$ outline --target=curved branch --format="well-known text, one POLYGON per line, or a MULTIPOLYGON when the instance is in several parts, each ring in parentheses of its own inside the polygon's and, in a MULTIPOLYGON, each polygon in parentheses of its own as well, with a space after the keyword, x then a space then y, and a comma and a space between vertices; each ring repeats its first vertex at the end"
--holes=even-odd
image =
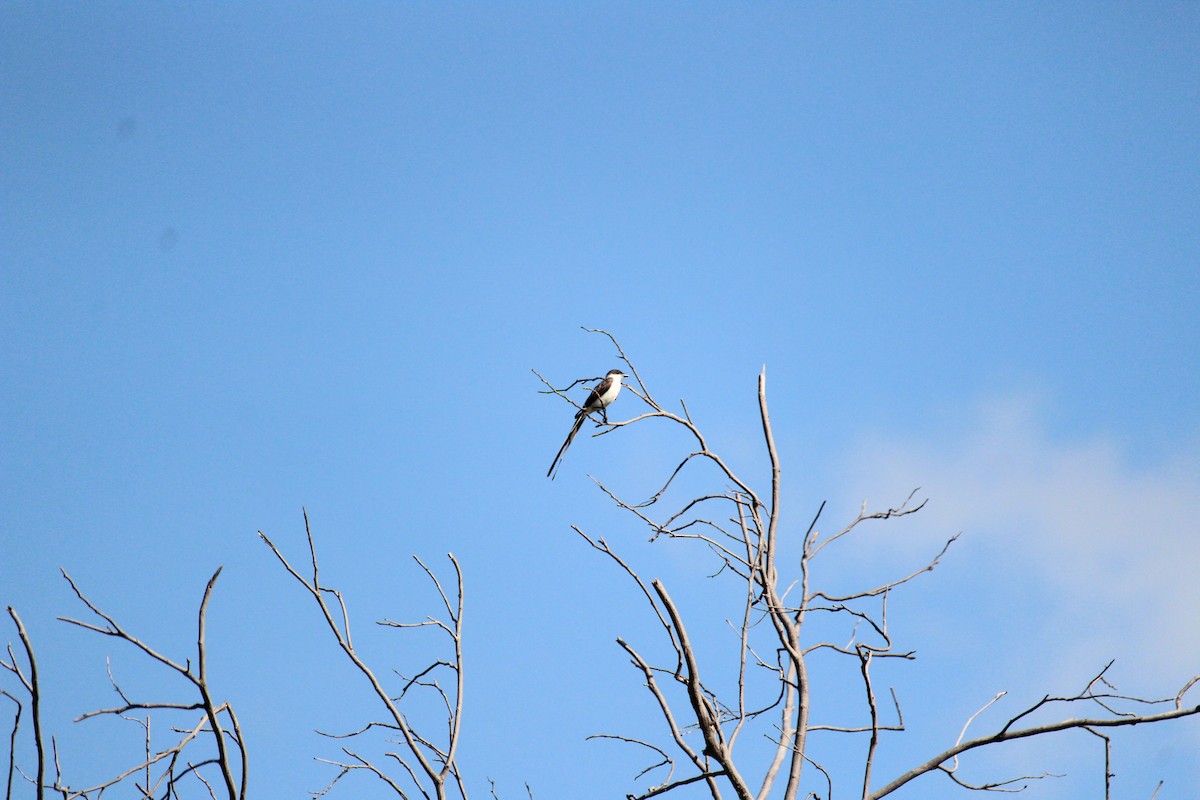
MULTIPOLYGON (((30 673, 27 679, 22 673, 10 648, 9 653, 12 663, 4 665, 14 673, 30 694, 33 732, 37 757, 36 790, 37 800, 44 800, 45 767, 46 763, 40 716, 40 689, 37 664, 30 638, 20 617, 14 607, 8 605, 7 610, 17 629, 19 638, 25 651, 30 673)), ((11 785, 11 768, 10 770, 10 787, 11 785)), ((14 726, 14 741, 16 731, 14 726)), ((20 710, 17 717, 19 721, 20 710)))
POLYGON ((902 774, 885 786, 869 795, 869 800, 878 800, 923 774, 939 769, 942 764, 962 753, 991 744, 1073 729, 1121 727, 1160 722, 1200 714, 1200 705, 1190 708, 1178 708, 1158 714, 1111 718, 1074 718, 1017 730, 1009 729, 958 743, 902 774))
POLYGON ((687 671, 685 678, 689 700, 706 744, 705 753, 711 756, 721 765, 726 776, 741 800, 750 800, 753 796, 744 780, 738 772, 725 742, 716 710, 705 696, 699 676, 698 662, 679 613, 662 582, 654 579, 651 584, 667 611, 679 641, 687 671))

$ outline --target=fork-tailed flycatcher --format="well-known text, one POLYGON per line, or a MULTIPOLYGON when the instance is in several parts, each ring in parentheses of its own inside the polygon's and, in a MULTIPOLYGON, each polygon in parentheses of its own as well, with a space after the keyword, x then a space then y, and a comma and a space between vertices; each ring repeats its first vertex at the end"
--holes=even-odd
POLYGON ((547 474, 552 479, 556 468, 578 432, 586 418, 594 411, 605 413, 605 409, 616 399, 622 387, 622 378, 627 376, 620 369, 613 369, 592 389, 586 401, 575 416, 575 421, 571 430, 556 456, 547 474))

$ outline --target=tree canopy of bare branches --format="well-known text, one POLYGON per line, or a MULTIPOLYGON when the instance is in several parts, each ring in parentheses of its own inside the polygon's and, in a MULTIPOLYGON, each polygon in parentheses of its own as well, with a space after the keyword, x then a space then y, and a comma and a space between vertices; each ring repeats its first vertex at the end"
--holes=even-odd
MULTIPOLYGON (((661 580, 647 579, 605 539, 574 525, 575 532, 626 575, 654 621, 664 658, 652 659, 642 645, 617 638, 662 719, 663 741, 657 743, 619 734, 602 734, 653 753, 654 762, 638 776, 658 775, 657 783, 629 795, 630 800, 648 800, 702 782, 714 799, 728 791, 741 800, 832 796, 835 777, 810 756, 809 735, 819 731, 867 737, 866 750, 853 793, 865 800, 880 800, 920 777, 937 772, 964 789, 1012 791, 1049 773, 972 783, 959 775, 959 756, 1008 740, 1045 736, 1067 730, 1088 731, 1103 741, 1105 749, 1105 798, 1110 796, 1111 729, 1165 721, 1200 714, 1200 706, 1184 698, 1199 678, 1192 678, 1172 697, 1153 699, 1120 695, 1107 680, 1108 665, 1096 673, 1079 692, 1043 698, 991 731, 968 736, 969 718, 956 741, 936 746, 927 759, 895 775, 877 775, 877 755, 886 737, 906 730, 900 701, 893 691, 882 700, 872 667, 882 659, 913 660, 913 652, 895 645, 887 614, 889 596, 920 576, 935 569, 958 537, 952 535, 925 563, 893 579, 849 592, 833 593, 817 588, 816 575, 823 553, 855 535, 866 524, 919 513, 925 502, 914 503, 915 492, 895 507, 872 511, 865 504, 847 524, 825 535, 818 528, 824 504, 803 534, 798 559, 781 559, 781 529, 782 471, 768 408, 765 367, 757 378, 757 402, 769 482, 761 489, 745 479, 711 445, 681 400, 678 412, 669 410, 657 400, 618 341, 608 331, 583 329, 608 338, 636 385, 629 387, 646 408, 628 419, 598 421, 598 437, 657 420, 680 428, 692 446, 645 499, 629 500, 593 477, 599 489, 648 533, 651 542, 701 544, 716 562, 711 578, 728 582, 737 601, 723 621, 733 633, 736 667, 731 675, 719 674, 719 667, 706 662, 688 630, 704 620, 690 619, 661 580), (814 722, 810 660, 820 652, 842 658, 861 680, 863 705, 857 721, 814 722), (852 634, 846 643, 815 639, 809 630, 816 614, 843 620, 852 634), (717 487, 673 499, 672 488, 704 463, 712 467, 697 480, 717 487), (752 728, 758 741, 769 740, 773 753, 754 775, 745 764, 759 764, 743 743, 752 728), (819 775, 806 784, 806 765, 819 775), (1045 712, 1060 709, 1061 716, 1045 720, 1045 712)), ((565 392, 540 376, 548 392, 562 397, 565 392)))
POLYGON ((413 558, 432 583, 440 599, 446 618, 429 617, 412 623, 384 619, 376 624, 401 630, 430 627, 443 632, 450 642, 451 658, 436 658, 413 676, 399 676, 402 682, 398 694, 389 693, 373 668, 366 663, 354 647, 350 617, 342 592, 321 583, 317 553, 306 513, 305 526, 309 554, 308 575, 302 575, 262 531, 259 535, 281 564, 315 602, 327 627, 339 648, 370 687, 383 715, 348 734, 324 734, 334 739, 355 740, 375 729, 398 735, 399 748, 385 752, 384 758, 400 770, 400 776, 392 775, 381 760, 363 755, 358 749, 342 746, 343 759, 320 759, 340 768, 333 780, 314 797, 325 795, 344 777, 358 770, 374 775, 399 797, 406 798, 415 790, 423 797, 444 800, 455 792, 464 800, 469 796, 457 761, 464 698, 463 639, 464 584, 461 568, 452 553, 447 556, 454 569, 456 584, 453 599, 447 595, 435 573, 418 558, 413 558), (412 723, 401 707, 409 692, 428 691, 436 697, 444 712, 446 731, 441 742, 412 723), (444 687, 439 675, 449 675, 444 687))
MULTIPOLYGON (((240 722, 231 704, 214 699, 207 672, 206 623, 207 608, 221 570, 217 569, 205 587, 197 618, 195 661, 173 659, 150 646, 89 599, 65 570, 62 574, 76 596, 97 621, 60 617, 63 622, 125 643, 147 658, 181 677, 193 695, 190 700, 133 701, 109 669, 109 680, 120 704, 90 711, 76 718, 77 722, 102 717, 122 718, 143 728, 145 750, 135 762, 104 781, 86 786, 71 786, 64 777, 55 739, 51 738, 51 754, 46 754, 41 726, 39 681, 33 645, 17 612, 11 606, 8 611, 17 628, 29 667, 26 675, 10 645, 7 660, 0 665, 15 675, 29 696, 36 755, 35 775, 21 775, 34 786, 40 800, 48 790, 65 800, 97 798, 121 784, 132 783, 141 797, 178 797, 182 783, 188 778, 201 786, 207 796, 245 800, 249 775, 248 753, 240 722), (170 744, 158 749, 151 720, 154 714, 164 714, 179 722, 168 727, 170 744), (55 771, 52 781, 46 777, 51 760, 55 771)), ((14 797, 15 755, 22 705, 13 694, 3 693, 19 705, 11 736, 7 799, 14 797)))
MULTIPOLYGON (((987 727, 976 721, 1005 695, 1001 692, 963 722, 956 738, 932 745, 927 756, 898 771, 885 771, 879 753, 906 730, 901 697, 881 682, 879 664, 911 662, 915 652, 900 645, 888 619, 889 598, 941 564, 958 537, 950 535, 937 550, 895 576, 848 591, 823 588, 821 571, 829 555, 853 540, 868 526, 917 514, 924 506, 913 493, 895 506, 871 511, 865 504, 842 526, 823 531, 824 503, 806 524, 794 529, 782 522, 782 468, 768 408, 765 368, 757 377, 757 402, 767 482, 757 487, 714 448, 681 400, 677 413, 659 403, 615 337, 598 329, 612 344, 644 409, 627 419, 600 418, 594 436, 604 436, 660 421, 683 433, 689 446, 641 500, 630 500, 600 479, 596 487, 648 537, 649 547, 700 547, 713 566, 704 572, 729 603, 718 618, 692 607, 688 592, 675 593, 663 579, 651 578, 619 547, 575 524, 574 534, 608 561, 644 607, 651 641, 619 636, 616 643, 644 690, 658 728, 654 736, 613 731, 592 737, 636 748, 651 761, 636 777, 630 800, 645 800, 686 790, 747 800, 831 798, 835 792, 880 800, 919 780, 940 779, 968 791, 1017 791, 1051 773, 968 779, 960 769, 960 758, 1007 741, 1045 737, 1071 730, 1088 733, 1104 748, 1104 798, 1111 799, 1113 730, 1200 715, 1192 690, 1200 676, 1189 679, 1171 696, 1151 698, 1121 693, 1110 680, 1111 663, 1091 672, 1078 690, 1046 695, 987 727), (818 657, 843 666, 859 697, 857 708, 837 707, 838 719, 815 719, 812 665, 818 657), (863 757, 851 774, 819 763, 809 738, 816 733, 839 737, 863 757), (698 631, 724 630, 722 646, 698 631)), ((88 613, 84 619, 58 618, 76 628, 111 639, 177 679, 183 694, 168 699, 140 700, 121 686, 110 665, 109 680, 119 703, 83 713, 77 720, 122 719, 141 728, 140 752, 104 780, 85 785, 69 782, 60 763, 57 739, 42 730, 42 681, 32 638, 17 610, 7 608, 20 645, 9 644, 0 664, 13 689, 0 688, 11 714, 5 800, 27 784, 37 797, 95 800, 120 788, 146 800, 174 800, 186 796, 247 800, 250 751, 237 715, 208 679, 207 610, 222 569, 216 569, 204 588, 195 622, 195 652, 181 658, 156 649, 96 604, 64 570, 63 577, 88 613), (18 764, 18 741, 28 721, 33 767, 18 764)), ((436 596, 437 613, 409 623, 385 618, 376 624, 401 632, 423 629, 436 633, 440 654, 425 655, 411 674, 382 675, 356 648, 346 597, 322 578, 314 538, 305 512, 306 561, 297 567, 266 533, 258 536, 316 607, 318 618, 374 703, 375 713, 352 732, 322 734, 337 744, 339 756, 317 758, 332 767, 332 778, 311 796, 329 795, 349 775, 359 775, 399 798, 468 799, 468 783, 458 759, 464 735, 464 576, 457 558, 447 555, 455 580, 448 587, 422 560, 415 560, 436 596)), ((581 380, 560 389, 544 379, 548 393, 561 397, 581 380)))
MULTIPOLYGON (((17 742, 26 706, 20 693, 0 691, 15 707, 9 742, 6 800, 17 797, 18 778, 34 787, 39 800, 49 791, 65 800, 95 800, 124 784, 133 784, 139 798, 171 800, 189 795, 185 781, 192 781, 204 797, 246 800, 249 780, 249 756, 242 728, 230 702, 217 702, 207 674, 206 613, 221 569, 207 582, 198 613, 195 659, 173 659, 146 643, 89 599, 65 570, 63 574, 75 595, 97 621, 59 617, 68 624, 124 642, 145 657, 181 677, 195 695, 190 701, 143 701, 131 699, 109 668, 110 686, 120 699, 120 704, 85 712, 76 722, 102 717, 119 718, 140 726, 144 734, 144 751, 105 781, 85 786, 70 785, 64 775, 53 736, 49 754, 44 746, 40 709, 41 689, 33 644, 16 609, 8 608, 24 652, 23 661, 10 644, 0 665, 15 677, 28 701, 36 752, 34 773, 27 774, 17 765, 17 742), (156 745, 161 727, 151 721, 169 715, 169 745, 156 745)), ((434 659, 412 676, 398 675, 399 686, 391 692, 355 648, 349 611, 342 593, 322 582, 314 538, 305 512, 304 518, 309 562, 302 575, 268 536, 258 533, 278 561, 314 601, 338 648, 370 687, 383 715, 346 734, 322 734, 341 743, 339 758, 317 758, 337 768, 333 778, 312 796, 325 796, 346 776, 359 771, 373 776, 398 797, 467 798, 467 790, 457 763, 463 705, 463 576, 457 560, 448 554, 455 576, 454 592, 448 594, 433 571, 416 559, 440 600, 444 615, 409 623, 383 619, 377 624, 396 629, 432 628, 445 635, 450 655, 434 659), (415 724, 403 710, 406 699, 418 692, 430 693, 441 707, 447 730, 441 737, 415 724), (382 732, 401 748, 386 747, 382 757, 367 754, 353 743, 367 740, 369 732, 382 732)))

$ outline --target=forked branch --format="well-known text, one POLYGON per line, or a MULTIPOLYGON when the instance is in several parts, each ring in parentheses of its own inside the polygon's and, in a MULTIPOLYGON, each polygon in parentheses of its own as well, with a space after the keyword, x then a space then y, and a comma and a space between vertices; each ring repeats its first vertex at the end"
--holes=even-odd
MULTIPOLYGON (((32 724, 36 755, 36 771, 35 783, 37 800, 44 799, 46 761, 44 743, 41 726, 39 674, 32 644, 23 622, 15 609, 11 605, 6 609, 18 632, 18 636, 23 646, 30 674, 25 675, 10 645, 7 649, 8 661, 0 660, 0 666, 14 674, 30 697, 32 724)), ((22 705, 18 699, 7 692, 2 693, 18 705, 11 735, 7 788, 7 796, 11 798, 14 773, 16 769, 15 760, 17 733, 19 727, 22 705)))
MULTIPOLYGON (((1155 704, 1173 702, 1175 708, 1154 714, 1115 711, 1113 716, 1101 717, 1072 717, 1020 728, 1013 724, 1050 702, 1072 704, 1093 702, 1095 698, 1086 690, 1073 697, 1045 698, 1011 718, 1008 723, 995 732, 965 740, 962 734, 954 745, 900 775, 881 788, 867 795, 869 800, 878 800, 890 794, 917 777, 936 770, 952 776, 957 765, 946 767, 946 762, 953 762, 960 755, 975 749, 1002 742, 1077 729, 1084 730, 1105 738, 1095 730, 1158 723, 1200 714, 1200 705, 1188 706, 1183 705, 1183 693, 1198 681, 1194 677, 1174 699, 1152 700, 1133 697, 1125 698, 1137 704, 1155 704)), ((969 725, 980 712, 976 712, 968 721, 969 725)), ((1002 693, 987 704, 992 704, 1001 697, 1002 693)))
MULTIPOLYGON (((356 651, 350 632, 350 617, 344 597, 337 589, 322 585, 315 543, 306 511, 304 519, 312 578, 303 576, 263 532, 258 534, 283 567, 313 598, 339 648, 367 682, 386 715, 386 721, 372 721, 357 731, 339 738, 354 738, 376 727, 398 732, 405 748, 402 753, 391 752, 384 754, 396 761, 421 794, 445 800, 449 786, 456 786, 460 797, 467 798, 456 760, 460 740, 464 690, 462 640, 464 601, 464 584, 460 565, 452 554, 447 554, 455 572, 456 586, 452 596, 445 591, 435 573, 418 558, 413 557, 435 587, 446 614, 445 618, 426 617, 422 622, 407 623, 384 619, 378 625, 402 629, 431 626, 450 637, 453 650, 452 660, 438 659, 410 678, 396 697, 388 692, 375 672, 356 651), (401 709, 400 704, 407 692, 414 687, 434 691, 446 709, 447 734, 444 744, 436 743, 418 730, 401 709), (433 674, 449 670, 453 679, 453 690, 444 689, 433 674)), ((342 777, 356 771, 363 771, 374 775, 400 797, 407 797, 399 781, 370 759, 347 748, 342 749, 350 761, 327 761, 341 768, 340 772, 317 796, 327 793, 342 777)))
POLYGON ((144 655, 179 675, 192 687, 199 699, 190 703, 165 701, 131 702, 108 672, 114 688, 125 702, 122 706, 91 711, 80 716, 76 722, 109 715, 130 720, 125 714, 134 710, 163 713, 201 711, 200 719, 188 729, 174 729, 183 735, 172 745, 158 752, 152 752, 149 739, 149 721, 138 723, 146 729, 146 748, 144 757, 136 764, 110 779, 86 788, 72 788, 62 783, 60 770, 52 788, 66 799, 99 794, 141 772, 145 785, 142 790, 150 794, 153 786, 166 786, 168 792, 174 792, 179 781, 190 774, 212 790, 212 786, 204 776, 205 767, 215 766, 228 800, 245 800, 249 776, 248 755, 241 726, 229 702, 217 702, 213 697, 207 674, 208 656, 206 638, 207 609, 217 580, 222 571, 219 567, 206 584, 197 616, 196 668, 190 658, 180 662, 157 651, 127 629, 88 598, 65 570, 62 574, 79 600, 100 620, 101 624, 64 617, 58 619, 72 625, 126 642, 144 655), (191 763, 184 760, 184 751, 204 733, 216 753, 191 763), (151 783, 151 769, 157 765, 163 767, 159 778, 151 783))
MULTIPOLYGON (((865 503, 850 523, 825 538, 816 527, 825 503, 799 539, 799 559, 782 560, 780 538, 785 535, 780 461, 767 403, 765 369, 758 375, 757 396, 770 490, 758 491, 712 448, 682 401, 680 413, 664 409, 616 338, 603 329, 583 329, 607 337, 638 386, 632 390, 649 409, 622 420, 606 420, 597 435, 605 435, 655 418, 685 429, 690 443, 642 501, 628 501, 597 479, 596 485, 649 535, 650 543, 699 542, 718 563, 706 573, 705 594, 733 598, 736 603, 718 626, 736 636, 722 660, 694 646, 702 637, 683 626, 685 594, 676 603, 661 580, 643 580, 634 565, 605 541, 572 528, 631 577, 660 624, 665 664, 655 665, 621 637, 617 640, 641 675, 667 725, 671 740, 695 770, 681 779, 672 776, 636 797, 647 799, 703 780, 714 799, 727 784, 741 798, 771 798, 777 777, 787 773, 783 800, 799 800, 804 763, 814 764, 824 779, 825 796, 832 793, 834 778, 807 754, 810 730, 869 735, 862 771, 852 778, 863 800, 878 800, 925 773, 938 771, 960 786, 976 790, 1012 791, 1023 781, 1049 777, 1049 773, 981 783, 971 783, 959 776, 957 755, 996 743, 1079 728, 1100 737, 1110 747, 1105 728, 1154 723, 1200 714, 1200 706, 1184 707, 1183 698, 1200 677, 1177 692, 1172 710, 1150 713, 1143 705, 1160 702, 1122 695, 1111 689, 1102 670, 1081 693, 1068 697, 1045 697, 990 734, 967 739, 966 725, 955 744, 875 790, 872 786, 886 735, 906 730, 898 697, 890 690, 896 721, 881 719, 873 665, 913 660, 915 651, 895 647, 888 619, 889 596, 938 566, 958 535, 950 537, 930 561, 900 577, 863 588, 835 591, 814 587, 819 558, 871 522, 892 520, 918 513, 926 502, 914 502, 916 490, 897 506, 869 512, 865 503), (864 691, 858 713, 866 719, 810 726, 811 697, 806 658, 820 654, 854 658, 864 691), (760 737, 772 743, 758 792, 750 795, 733 744, 773 709, 777 722, 760 737), (805 622, 812 613, 845 622, 850 641, 801 640, 805 622), (715 465, 718 484, 679 499, 669 500, 701 462, 715 465), (1088 715, 1030 725, 1026 720, 1055 703, 1090 706, 1088 715), (686 692, 687 704, 668 692, 668 676, 686 692), (720 703, 716 689, 736 702, 720 703)), ((674 762, 670 748, 624 736, 612 737, 657 751, 664 758, 641 774, 674 762)), ((718 623, 688 611, 689 624, 701 631, 718 623)))

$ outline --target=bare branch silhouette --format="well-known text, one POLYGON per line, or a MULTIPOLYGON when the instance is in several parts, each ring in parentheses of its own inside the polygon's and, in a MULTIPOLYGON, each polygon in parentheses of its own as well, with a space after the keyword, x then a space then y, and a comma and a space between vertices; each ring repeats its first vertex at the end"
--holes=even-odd
MULTIPOLYGON (((835 592, 813 586, 821 558, 866 525, 910 516, 923 510, 926 500, 916 501, 916 489, 901 504, 873 512, 864 501, 853 520, 826 537, 816 527, 825 509, 823 502, 801 540, 798 561, 780 559, 782 467, 768 408, 765 367, 757 377, 757 400, 769 485, 757 490, 711 447, 682 400, 680 414, 664 409, 618 340, 604 329, 583 329, 607 338, 637 386, 631 388, 649 409, 622 420, 607 420, 595 435, 609 435, 655 419, 683 428, 691 444, 644 500, 630 501, 594 477, 598 489, 648 533, 649 543, 700 544, 716 562, 705 574, 737 600, 719 624, 735 636, 720 664, 728 665, 735 647, 733 672, 707 665, 684 623, 685 612, 661 580, 644 580, 631 560, 576 525, 571 528, 630 577, 657 620, 664 660, 657 662, 622 636, 616 639, 641 677, 665 723, 671 746, 617 734, 603 735, 656 752, 659 759, 636 777, 669 766, 668 780, 630 797, 648 798, 703 781, 714 799, 727 787, 740 799, 800 798, 806 762, 819 770, 828 797, 836 778, 808 756, 808 733, 819 731, 868 736, 857 791, 864 800, 878 800, 925 773, 938 772, 960 787, 983 791, 1017 791, 1030 781, 1054 776, 1050 772, 974 783, 958 774, 958 755, 1004 741, 1076 729, 1086 730, 1105 741, 1107 786, 1111 743, 1104 729, 1160 722, 1200 714, 1200 706, 1184 706, 1184 697, 1200 678, 1192 678, 1172 699, 1156 700, 1118 693, 1108 681, 1106 666, 1076 695, 1044 697, 991 733, 967 739, 967 729, 1001 694, 969 718, 955 743, 876 788, 877 755, 890 736, 906 730, 898 696, 889 688, 894 714, 881 715, 873 666, 878 662, 912 662, 915 652, 895 646, 888 618, 889 596, 938 566, 960 534, 951 535, 930 560, 896 578, 859 589, 835 592), (812 702, 807 659, 825 653, 853 659, 863 690, 862 710, 843 709, 850 719, 811 723, 812 702), (774 748, 751 791, 734 747, 741 735, 752 728, 774 748), (849 641, 813 638, 804 625, 814 615, 849 628, 849 641), (715 466, 719 487, 673 499, 687 474, 692 487, 712 478, 709 473, 691 475, 702 462, 715 466), (1088 706, 1093 714, 1029 724, 1032 715, 1061 706, 1088 706), (1145 706, 1173 702, 1172 710, 1153 712, 1145 706), (688 773, 676 778, 675 750, 683 756, 678 766, 688 773), (764 731, 767 711, 776 714, 774 724, 764 731)), ((716 621, 688 614, 692 624, 711 625, 716 621)), ((551 394, 563 393, 544 380, 551 394)))
MULTIPOLYGON (((360 656, 354 646, 350 630, 350 617, 346 602, 340 591, 322 584, 314 539, 306 511, 304 519, 312 578, 304 577, 262 531, 258 534, 288 573, 300 583, 316 603, 339 648, 368 683, 386 715, 386 721, 374 720, 355 731, 334 738, 354 739, 375 728, 399 732, 405 752, 389 752, 384 755, 400 765, 407 779, 423 797, 445 800, 449 786, 453 786, 464 800, 467 796, 458 767, 457 754, 460 742, 464 692, 462 633, 464 602, 464 583, 460 565, 451 553, 447 556, 454 569, 456 583, 453 594, 447 594, 435 573, 417 557, 413 558, 433 585, 441 601, 446 618, 428 617, 418 622, 401 622, 385 619, 378 622, 380 626, 404 629, 431 627, 441 631, 450 639, 453 652, 452 659, 437 659, 406 680, 397 695, 390 694, 374 671, 360 656), (438 744, 420 732, 401 710, 400 703, 408 692, 415 688, 433 691, 445 708, 447 729, 444 744, 438 744), (443 688, 435 674, 449 672, 454 688, 443 688)), ((339 767, 340 771, 326 787, 313 796, 325 795, 340 779, 353 772, 363 771, 374 775, 400 797, 409 797, 400 780, 389 776, 385 769, 367 757, 344 747, 342 751, 349 761, 321 760, 339 767)))
MULTIPOLYGON (((220 568, 207 583, 197 616, 196 669, 189 658, 182 663, 157 652, 93 603, 66 572, 62 573, 80 602, 99 619, 99 623, 59 617, 71 625, 124 641, 146 656, 182 676, 198 696, 194 702, 132 701, 117 683, 109 663, 107 676, 123 704, 82 713, 75 722, 111 716, 133 722, 143 728, 143 752, 135 764, 102 782, 82 788, 69 785, 64 779, 55 738, 51 738, 52 757, 48 759, 42 741, 37 672, 28 635, 14 609, 9 609, 26 650, 31 673, 26 677, 8 648, 9 661, 0 663, 16 675, 33 699, 31 706, 37 753, 37 776, 30 779, 41 798, 47 788, 64 799, 97 797, 134 776, 140 776, 139 791, 147 798, 161 790, 168 796, 177 796, 176 784, 190 774, 212 789, 202 772, 215 767, 228 800, 245 800, 248 780, 248 760, 241 727, 231 705, 214 701, 207 677, 206 614, 220 568), (154 752, 151 712, 173 714, 200 712, 199 719, 189 728, 171 728, 181 736, 165 749, 154 752), (184 752, 200 739, 212 746, 207 755, 193 764, 184 760, 184 752), (128 716, 130 711, 147 711, 145 719, 128 716), (52 761, 54 778, 49 782, 45 772, 52 761)), ((10 756, 8 796, 12 796, 12 780, 17 769, 14 752, 10 756)), ((15 747, 20 711, 12 735, 12 752, 15 747)), ((5 696, 17 699, 5 691, 5 696)))
MULTIPOLYGON (((8 606, 7 611, 16 628, 25 653, 29 675, 24 674, 10 645, 7 649, 8 661, 0 660, 0 666, 14 674, 30 697, 30 706, 34 741, 36 752, 36 764, 35 783, 37 800, 44 799, 46 758, 41 723, 40 705, 41 701, 38 668, 31 641, 23 622, 14 607, 8 606)), ((4 691, 5 695, 17 703, 18 709, 13 727, 7 792, 11 797, 13 776, 15 769, 15 756, 16 740, 22 706, 15 696, 4 691)))

